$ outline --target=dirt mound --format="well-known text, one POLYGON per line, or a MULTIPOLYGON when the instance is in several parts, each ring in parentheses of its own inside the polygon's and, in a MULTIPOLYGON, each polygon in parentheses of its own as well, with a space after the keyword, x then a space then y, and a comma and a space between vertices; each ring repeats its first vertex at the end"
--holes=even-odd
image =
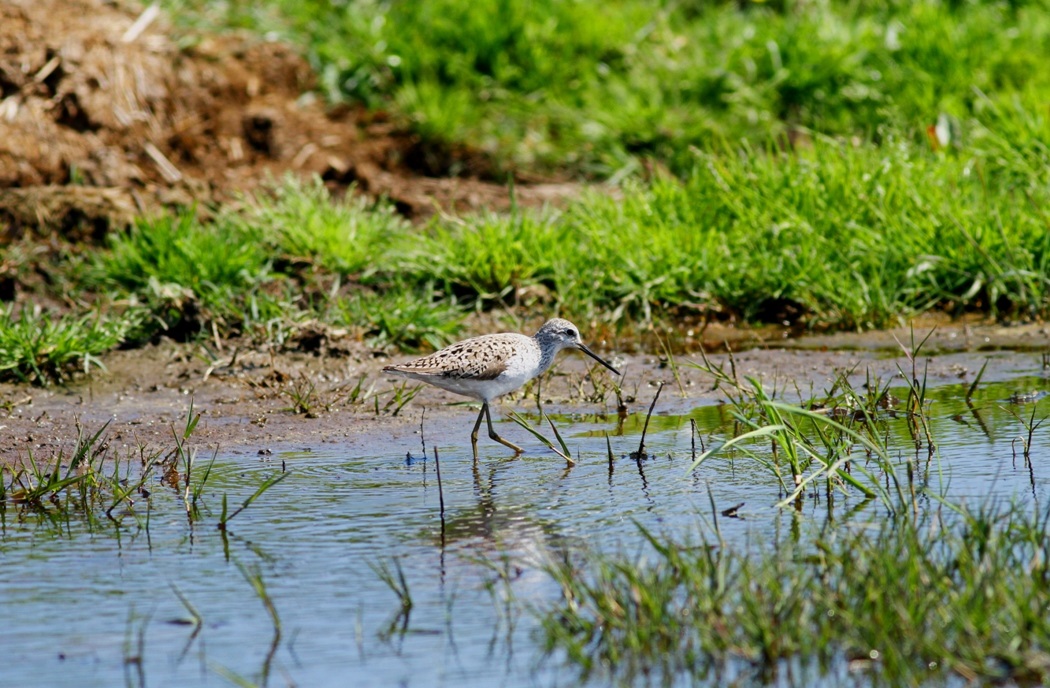
MULTIPOLYGON (((507 205, 507 193, 501 186, 477 180, 424 178, 408 167, 419 142, 398 131, 381 116, 353 108, 327 109, 311 91, 315 85, 311 67, 289 46, 248 35, 184 36, 177 40, 167 20, 157 9, 103 0, 9 0, 0 5, 0 221, 7 225, 8 240, 28 228, 69 230, 86 224, 92 237, 111 222, 125 223, 131 215, 171 204, 205 204, 287 172, 320 175, 337 187, 355 183, 369 193, 391 197, 407 215, 425 214, 439 208, 507 205), (95 191, 81 204, 82 187, 110 189, 103 204, 95 191)), ((519 202, 547 202, 578 191, 571 184, 517 188, 519 202)))

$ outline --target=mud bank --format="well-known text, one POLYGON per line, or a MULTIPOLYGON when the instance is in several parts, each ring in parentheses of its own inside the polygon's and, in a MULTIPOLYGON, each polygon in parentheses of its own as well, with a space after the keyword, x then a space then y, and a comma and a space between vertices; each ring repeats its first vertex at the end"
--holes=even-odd
MULTIPOLYGON (((197 446, 233 454, 261 454, 286 449, 308 449, 335 442, 353 449, 387 442, 392 456, 418 450, 421 414, 426 407, 424 429, 428 443, 467 442, 475 413, 461 405, 465 399, 425 386, 409 401, 402 403, 412 388, 380 371, 391 359, 356 341, 318 354, 274 352, 227 347, 214 358, 203 347, 168 343, 137 350, 113 352, 104 361, 106 367, 65 386, 45 388, 0 384, 0 462, 11 465, 29 457, 50 458, 74 448, 79 428, 92 434, 105 425, 111 451, 131 452, 172 446, 173 428, 183 427, 191 405, 202 417, 193 439, 197 446)), ((763 341, 746 332, 730 345, 737 352, 710 354, 713 363, 734 363, 739 376, 755 376, 771 387, 819 395, 845 370, 860 384, 868 372, 884 379, 910 367, 897 340, 909 347, 913 332, 904 330, 763 341)), ((992 381, 1044 369, 1048 338, 1046 326, 942 325, 927 339, 919 363, 931 385, 972 380, 986 360, 990 362, 982 380, 992 381)), ((687 364, 701 357, 686 352, 671 365, 662 357, 645 354, 618 354, 614 347, 605 351, 624 372, 622 388, 630 413, 644 413, 659 383, 667 385, 656 412, 674 412, 721 399, 705 374, 687 364)), ((595 387, 588 377, 588 360, 565 353, 540 388, 542 403, 552 409, 615 413, 617 401, 611 385, 595 387)), ((536 388, 529 387, 504 399, 498 410, 501 416, 512 410, 528 411, 536 409, 536 388)), ((511 424, 505 432, 526 441, 528 435, 511 424)), ((915 332, 916 342, 929 332, 915 332)))

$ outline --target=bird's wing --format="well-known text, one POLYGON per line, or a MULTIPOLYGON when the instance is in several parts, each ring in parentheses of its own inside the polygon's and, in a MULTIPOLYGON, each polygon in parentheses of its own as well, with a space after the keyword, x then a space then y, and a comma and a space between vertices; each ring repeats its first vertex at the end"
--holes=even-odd
POLYGON ((424 357, 399 365, 383 368, 389 372, 397 372, 455 379, 491 380, 496 378, 506 370, 506 362, 495 342, 484 336, 457 343, 424 357))

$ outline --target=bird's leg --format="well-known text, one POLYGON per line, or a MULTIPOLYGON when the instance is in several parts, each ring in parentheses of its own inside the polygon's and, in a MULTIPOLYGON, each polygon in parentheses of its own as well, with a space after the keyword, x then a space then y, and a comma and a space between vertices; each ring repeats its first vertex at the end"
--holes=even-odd
POLYGON ((500 437, 495 431, 493 427, 489 407, 488 409, 487 403, 483 408, 487 421, 489 436, 492 439, 515 451, 516 455, 523 453, 522 449, 516 445, 500 437))
MULTIPOLYGON (((478 460, 477 442, 478 444, 478 434, 483 417, 485 416, 488 408, 487 403, 483 402, 482 407, 477 419, 471 435, 473 454, 475 465, 478 460)), ((491 426, 491 420, 490 422, 490 428, 491 426)))

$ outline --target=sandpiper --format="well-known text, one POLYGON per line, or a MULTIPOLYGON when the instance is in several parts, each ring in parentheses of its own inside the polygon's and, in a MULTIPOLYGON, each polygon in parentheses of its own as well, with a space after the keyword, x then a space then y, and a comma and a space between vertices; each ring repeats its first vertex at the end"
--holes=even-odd
POLYGON ((482 418, 486 418, 490 438, 519 453, 523 451, 520 447, 500 437, 494 430, 488 404, 500 396, 516 389, 548 369, 559 351, 566 348, 577 348, 616 374, 620 374, 615 368, 588 348, 581 340, 578 328, 568 320, 556 318, 546 322, 534 336, 512 333, 489 334, 458 342, 427 356, 399 365, 385 366, 384 371, 428 383, 451 392, 473 398, 483 403, 471 436, 474 458, 478 458, 477 448, 478 434, 482 418))

